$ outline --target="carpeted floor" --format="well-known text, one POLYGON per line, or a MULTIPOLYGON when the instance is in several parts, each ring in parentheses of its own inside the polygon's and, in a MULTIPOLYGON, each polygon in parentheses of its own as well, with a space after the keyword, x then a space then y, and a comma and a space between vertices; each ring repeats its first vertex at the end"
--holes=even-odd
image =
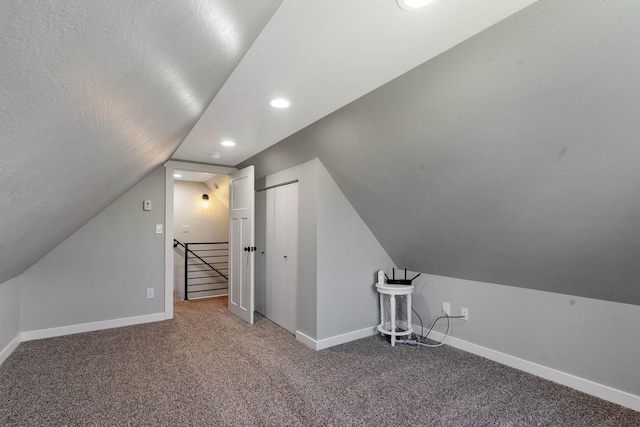
POLYGON ((435 349, 400 347, 391 348, 387 341, 377 336, 316 352, 297 342, 292 335, 261 316, 252 327, 227 312, 225 298, 188 302, 176 301, 175 320, 22 343, 0 368, 0 426, 92 425, 109 426, 134 425, 138 426, 225 425, 260 426, 567 426, 640 426, 639 413, 446 346, 435 349))

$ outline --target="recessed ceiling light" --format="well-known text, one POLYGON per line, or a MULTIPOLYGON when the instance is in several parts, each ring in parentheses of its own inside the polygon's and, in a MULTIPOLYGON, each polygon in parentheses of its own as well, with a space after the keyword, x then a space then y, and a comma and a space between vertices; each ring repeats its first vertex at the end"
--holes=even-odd
POLYGON ((276 98, 278 99, 273 99, 269 104, 275 108, 286 108, 290 106, 290 102, 286 99, 282 98, 276 98))
POLYGON ((223 141, 222 141, 221 145, 231 147, 236 145, 233 141, 227 140, 223 141))
POLYGON ((217 152, 210 152, 209 155, 212 159, 219 159, 221 157, 221 153, 217 152))
POLYGON ((433 2, 433 0, 397 0, 398 6, 402 9, 408 11, 414 11, 420 8, 424 7, 433 2))
POLYGON ((180 178, 183 176, 180 174, 176 173, 172 176, 175 178, 180 178))

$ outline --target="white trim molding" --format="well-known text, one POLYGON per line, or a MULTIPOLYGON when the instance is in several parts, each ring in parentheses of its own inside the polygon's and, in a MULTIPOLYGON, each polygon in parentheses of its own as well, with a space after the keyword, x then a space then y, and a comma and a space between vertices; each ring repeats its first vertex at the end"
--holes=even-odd
POLYGON ((18 334, 5 348, 0 351, 0 365, 7 359, 18 346, 22 341, 21 336, 21 334, 18 334))
POLYGON ((153 314, 116 319, 80 324, 52 328, 21 332, 22 341, 27 341, 54 337, 74 334, 94 331, 153 322, 165 320, 165 313, 157 313, 153 314))
POLYGON ((319 340, 316 340, 299 331, 296 331, 296 339, 314 350, 320 350, 335 346, 359 339, 375 335, 377 332, 377 327, 375 326, 370 327, 327 338, 319 340))
POLYGON ((170 160, 164 163, 165 171, 165 249, 165 269, 164 293, 165 301, 165 308, 164 319, 172 319, 174 315, 173 311, 174 295, 174 254, 173 241, 174 237, 173 233, 174 225, 174 181, 173 174, 176 169, 188 171, 203 172, 228 175, 238 170, 234 167, 223 166, 172 160, 170 160))
POLYGON ((173 245, 174 233, 173 231, 174 227, 174 177, 173 179, 174 167, 165 165, 165 234, 164 257, 164 271, 165 275, 164 282, 164 293, 165 309, 164 318, 168 320, 173 318, 174 290, 174 249, 173 245))
MULTIPOLYGON (((627 392, 623 391, 545 366, 463 340, 450 336, 445 339, 445 344, 499 363, 534 375, 557 383, 640 412, 640 397, 627 392)), ((440 341, 446 338, 443 333, 432 331, 429 338, 440 341)), ((414 324, 414 330, 420 330, 420 326, 414 324)))
POLYGON ((167 168, 178 169, 187 171, 202 172, 206 172, 218 174, 224 174, 228 175, 238 170, 237 168, 228 166, 223 166, 211 164, 198 163, 183 161, 170 160, 164 163, 164 167, 167 168))
POLYGON ((5 348, 0 351, 0 365, 8 358, 21 342, 74 334, 101 330, 134 325, 147 323, 165 320, 165 313, 157 313, 153 314, 88 323, 36 330, 23 332, 17 335, 5 348))

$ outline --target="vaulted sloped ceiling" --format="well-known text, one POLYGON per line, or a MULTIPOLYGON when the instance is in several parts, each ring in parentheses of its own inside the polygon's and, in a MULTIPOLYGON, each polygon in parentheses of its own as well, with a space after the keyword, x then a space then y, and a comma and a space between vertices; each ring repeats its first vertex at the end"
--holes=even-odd
MULTIPOLYGON (((640 4, 635 0, 541 0, 300 131, 241 165, 255 163, 261 175, 319 156, 352 203, 399 266, 429 273, 640 304, 640 168, 640 4)), ((282 0, 151 0, 146 2, 55 0, 38 2, 0 1, 0 244, 0 283, 21 273, 174 153, 235 69, 260 80, 261 67, 236 67, 278 8, 282 0)), ((509 12, 510 1, 474 3, 480 17, 500 20, 531 2, 522 0, 509 12)), ((417 31, 437 16, 423 15, 392 15, 398 29, 381 26, 382 32, 417 31)), ((264 39, 287 33, 290 12, 326 3, 290 1, 264 39)), ((434 1, 432 12, 455 11, 467 11, 464 0, 434 1)), ((389 11, 395 0, 378 0, 369 12, 389 11)), ((248 56, 253 60, 268 57, 273 45, 258 43, 264 49, 248 56)), ((380 55, 378 69, 400 55, 380 55)), ((412 43, 400 43, 393 52, 405 52, 412 43)), ((418 39, 427 44, 441 33, 418 39)), ((294 105, 303 105, 312 99, 296 99, 294 105)))
POLYGON ((302 130, 240 165, 255 164, 260 177, 318 156, 398 266, 422 272, 630 303, 640 304, 640 48, 640 3, 634 0, 542 0, 302 130))
POLYGON ((0 181, 2 188, 0 204, 0 283, 21 273, 171 155, 193 126, 277 8, 282 0, 238 0, 138 1, 116 0, 107 2, 53 0, 49 1, 0 1, 0 181))

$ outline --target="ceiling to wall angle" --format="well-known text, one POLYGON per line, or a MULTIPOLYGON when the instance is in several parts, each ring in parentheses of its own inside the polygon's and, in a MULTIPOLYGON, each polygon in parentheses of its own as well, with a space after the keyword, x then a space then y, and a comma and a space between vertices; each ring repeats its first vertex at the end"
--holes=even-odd
POLYGON ((307 1, 285 0, 175 153, 173 159, 233 166, 300 130, 397 77, 535 2, 535 0, 451 0, 434 2, 426 8, 410 13, 398 7, 396 0, 315 0, 307 1), (275 98, 286 98, 291 105, 287 108, 272 108, 270 102, 275 98), (237 144, 231 148, 221 143, 229 138, 237 144), (220 153, 213 160, 208 154, 212 152, 220 153))

